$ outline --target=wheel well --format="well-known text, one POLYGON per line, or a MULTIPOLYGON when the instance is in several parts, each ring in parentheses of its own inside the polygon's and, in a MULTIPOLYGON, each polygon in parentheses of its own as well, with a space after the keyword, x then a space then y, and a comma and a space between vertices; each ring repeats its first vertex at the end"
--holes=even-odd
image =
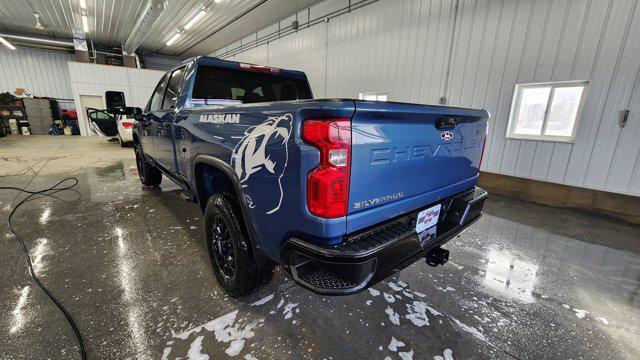
POLYGON ((273 261, 264 255, 255 237, 255 233, 250 232, 249 228, 251 221, 247 216, 251 216, 242 212, 241 197, 230 176, 222 170, 214 166, 207 163, 199 163, 195 165, 194 171, 196 191, 199 204, 203 213, 204 213, 208 199, 213 195, 226 193, 230 196, 231 204, 242 221, 241 227, 251 241, 253 246, 251 250, 260 268, 266 271, 271 271, 275 265, 273 261))
POLYGON ((230 177, 223 171, 209 164, 204 163, 200 163, 195 165, 195 172, 196 188, 198 201, 202 211, 204 212, 207 201, 212 195, 226 193, 231 194, 238 205, 239 201, 238 195, 230 177))

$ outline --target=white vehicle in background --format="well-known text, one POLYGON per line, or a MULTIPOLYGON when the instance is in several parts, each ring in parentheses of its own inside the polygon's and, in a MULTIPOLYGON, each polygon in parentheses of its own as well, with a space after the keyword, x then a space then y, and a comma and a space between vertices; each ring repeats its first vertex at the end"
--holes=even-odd
POLYGON ((129 146, 133 146, 133 128, 137 121, 131 117, 129 117, 122 115, 116 116, 119 143, 121 147, 129 146))
MULTIPOLYGON (((133 128, 137 122, 135 119, 136 114, 131 113, 132 108, 127 108, 124 92, 112 91, 105 92, 105 97, 111 99, 110 107, 103 111, 110 116, 112 120, 115 119, 117 131, 117 136, 121 147, 124 147, 128 145, 133 145, 133 128)), ((106 131, 101 131, 108 136, 112 136, 114 135, 104 133, 106 131)))

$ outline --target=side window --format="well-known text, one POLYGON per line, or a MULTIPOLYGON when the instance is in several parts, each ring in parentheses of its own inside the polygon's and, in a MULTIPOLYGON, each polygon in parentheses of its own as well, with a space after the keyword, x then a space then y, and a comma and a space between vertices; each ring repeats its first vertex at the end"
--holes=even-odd
POLYGON ((162 109, 171 109, 175 107, 179 94, 179 90, 180 83, 182 79, 185 68, 176 69, 171 75, 171 77, 168 83, 166 93, 165 91, 162 109))
POLYGON ((245 91, 243 88, 239 88, 231 87, 231 99, 235 100, 240 99, 241 99, 244 97, 245 91))
POLYGON ((161 109, 161 104, 166 83, 167 78, 166 74, 160 81, 156 87, 152 96, 149 106, 149 111, 154 112, 152 111, 157 111, 161 109))
POLYGON ((255 94, 256 94, 261 97, 264 97, 264 94, 261 87, 259 87, 255 88, 252 92, 255 94))
POLYGON ((308 83, 305 78, 295 78, 272 73, 265 73, 224 68, 219 68, 214 66, 200 65, 197 69, 191 97, 195 99, 214 99, 221 100, 226 99, 237 100, 247 103, 282 101, 312 98, 308 83))

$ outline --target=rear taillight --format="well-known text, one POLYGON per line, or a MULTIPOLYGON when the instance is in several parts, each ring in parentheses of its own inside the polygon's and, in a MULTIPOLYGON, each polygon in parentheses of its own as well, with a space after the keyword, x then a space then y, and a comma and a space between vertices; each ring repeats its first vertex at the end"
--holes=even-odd
POLYGON ((135 124, 132 122, 122 122, 122 126, 126 128, 129 128, 133 126, 135 124))
POLYGON ((336 218, 347 215, 350 174, 351 144, 351 124, 350 119, 341 118, 337 119, 305 120, 302 127, 302 139, 320 150, 320 164, 307 174, 307 205, 311 214, 324 218, 336 218))

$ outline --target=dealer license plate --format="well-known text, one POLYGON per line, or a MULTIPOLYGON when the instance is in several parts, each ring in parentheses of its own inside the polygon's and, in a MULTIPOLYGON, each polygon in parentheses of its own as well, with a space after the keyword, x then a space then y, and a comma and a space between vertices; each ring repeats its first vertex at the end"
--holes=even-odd
POLYGON ((430 228, 436 225, 438 221, 441 208, 441 204, 438 204, 420 212, 417 217, 416 226, 416 232, 419 234, 425 230, 430 228))

